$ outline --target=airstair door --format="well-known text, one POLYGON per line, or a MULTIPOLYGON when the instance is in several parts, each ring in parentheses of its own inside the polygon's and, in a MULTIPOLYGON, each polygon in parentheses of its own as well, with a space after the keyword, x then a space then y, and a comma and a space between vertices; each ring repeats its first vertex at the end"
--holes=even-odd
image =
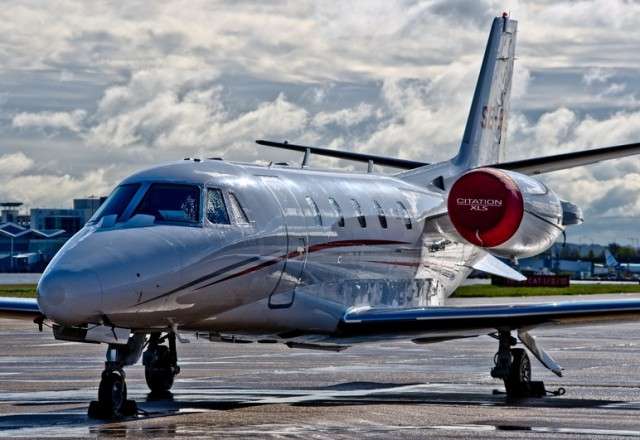
POLYGON ((286 238, 286 251, 283 257, 283 269, 278 283, 269 298, 268 304, 270 308, 287 308, 293 304, 295 297, 295 289, 301 278, 306 264, 308 247, 306 220, 304 213, 295 195, 289 186, 289 183, 276 176, 261 176, 262 180, 278 202, 281 210, 286 238))

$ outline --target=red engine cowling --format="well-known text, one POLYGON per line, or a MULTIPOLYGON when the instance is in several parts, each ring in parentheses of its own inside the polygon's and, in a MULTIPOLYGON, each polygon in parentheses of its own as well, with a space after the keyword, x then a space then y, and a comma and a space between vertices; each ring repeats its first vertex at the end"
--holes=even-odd
POLYGON ((458 178, 451 187, 447 201, 449 218, 458 235, 469 243, 485 248, 490 248, 492 253, 509 257, 523 257, 537 254, 551 246, 562 232, 562 206, 559 198, 542 183, 525 175, 498 169, 484 168, 470 171, 458 178))

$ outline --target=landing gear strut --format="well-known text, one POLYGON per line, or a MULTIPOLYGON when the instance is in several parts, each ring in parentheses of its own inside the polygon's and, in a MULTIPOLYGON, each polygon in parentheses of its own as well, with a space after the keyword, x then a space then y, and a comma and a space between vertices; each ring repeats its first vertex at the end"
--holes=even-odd
POLYGON ((107 357, 98 390, 98 400, 90 403, 88 414, 90 418, 109 419, 130 416, 137 414, 137 406, 135 401, 127 399, 127 392, 126 377, 123 368, 128 365, 134 365, 140 357, 144 343, 145 334, 135 334, 129 338, 126 345, 109 344, 107 351, 107 357))
POLYGON ((175 333, 171 332, 161 339, 159 332, 152 334, 149 340, 148 346, 143 356, 143 363, 145 367, 145 378, 148 386, 152 393, 157 394, 162 394, 168 392, 173 385, 175 376, 180 373, 180 368, 177 364, 177 360, 176 337, 175 333), (160 344, 166 339, 168 342, 168 346, 160 344))
POLYGON ((543 382, 531 381, 531 364, 528 356, 525 350, 521 348, 511 348, 517 344, 517 340, 512 336, 510 331, 505 331, 501 330, 498 334, 499 348, 494 358, 495 365, 491 372, 491 376, 503 380, 505 385, 506 392, 508 397, 516 398, 531 397, 543 397, 546 393, 543 382))

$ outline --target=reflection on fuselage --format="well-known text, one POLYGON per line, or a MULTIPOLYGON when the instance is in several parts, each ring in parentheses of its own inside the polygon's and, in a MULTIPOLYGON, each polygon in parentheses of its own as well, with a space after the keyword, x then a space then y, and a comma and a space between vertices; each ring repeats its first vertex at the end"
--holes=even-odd
POLYGON ((355 306, 423 306, 440 304, 469 272, 461 269, 460 263, 476 258, 473 247, 447 242, 426 220, 443 209, 443 194, 385 176, 373 174, 353 174, 226 163, 221 161, 184 162, 154 168, 135 174, 118 186, 89 224, 63 247, 44 273, 39 286, 39 302, 46 315, 61 323, 74 324, 105 321, 128 328, 179 326, 183 328, 225 330, 226 317, 240 312, 249 329, 265 332, 284 325, 275 318, 284 310, 298 315, 291 326, 328 329, 345 309, 355 306))

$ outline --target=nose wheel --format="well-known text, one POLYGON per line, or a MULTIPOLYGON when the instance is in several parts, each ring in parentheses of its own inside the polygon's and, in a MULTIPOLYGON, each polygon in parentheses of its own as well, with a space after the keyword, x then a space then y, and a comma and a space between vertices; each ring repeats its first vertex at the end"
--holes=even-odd
POLYGON ((145 367, 145 377, 147 385, 153 394, 162 394, 168 392, 173 386, 175 376, 180 373, 180 368, 177 364, 177 359, 176 338, 175 333, 171 332, 162 339, 159 334, 152 334, 147 349, 143 355, 143 363, 145 367), (168 346, 161 343, 166 339, 168 342, 168 346))
POLYGON ((117 419, 136 415, 138 411, 136 402, 127 398, 127 387, 124 366, 135 364, 140 358, 145 338, 145 334, 134 334, 129 339, 126 345, 114 345, 110 344, 107 350, 107 358, 98 389, 98 400, 90 403, 88 411, 88 417, 98 419, 117 419))
POLYGON ((107 367, 103 372, 98 391, 98 400, 90 403, 88 414, 90 418, 105 419, 113 419, 135 415, 137 412, 137 406, 135 401, 127 399, 127 388, 124 371, 119 368, 111 368, 107 367))

